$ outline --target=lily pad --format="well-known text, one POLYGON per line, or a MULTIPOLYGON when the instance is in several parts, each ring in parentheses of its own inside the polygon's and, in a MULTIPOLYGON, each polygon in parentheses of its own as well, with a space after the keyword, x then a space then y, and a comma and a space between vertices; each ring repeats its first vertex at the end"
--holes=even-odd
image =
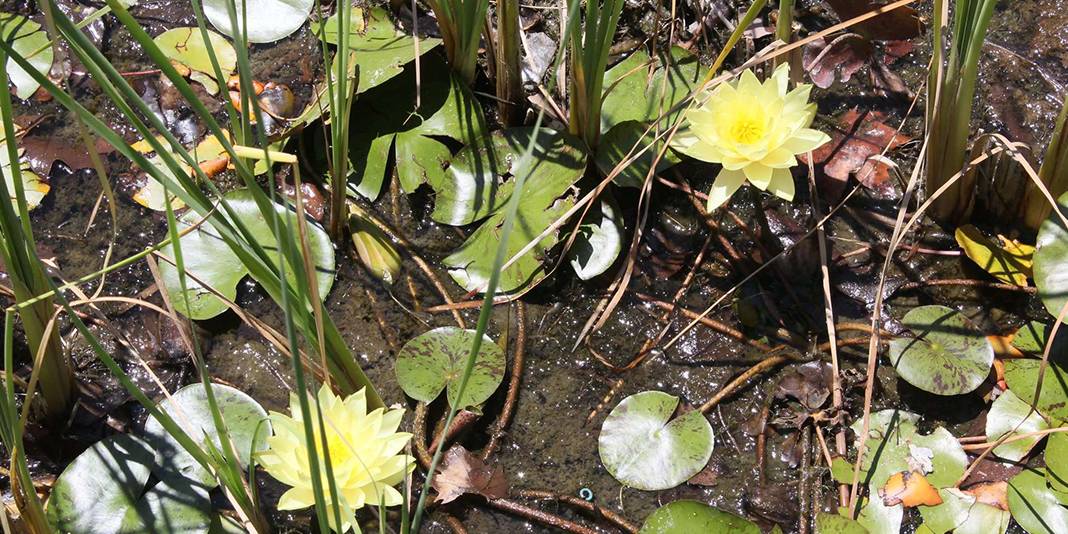
POLYGON ((984 235, 974 226, 969 224, 956 228, 955 237, 957 242, 967 257, 1000 281, 1011 284, 1026 287, 1028 278, 1032 275, 1032 266, 1034 247, 1009 240, 999 236, 1001 243, 995 242, 984 235))
POLYGON ((946 488, 938 491, 943 503, 935 506, 920 506, 919 510, 927 527, 936 534, 944 534, 951 531, 957 534, 1005 534, 1009 526, 1010 513, 989 504, 978 502, 976 498, 955 488, 946 488))
MULTIPOLYGON (((1068 422, 1068 372, 1061 366, 1053 362, 1049 362, 1043 375, 1042 385, 1036 408, 1041 414, 1049 419, 1054 423, 1061 422, 1068 422)), ((1018 397, 1025 402, 1034 403, 1038 381, 1038 377, 1042 362, 1038 360, 1026 359, 1010 359, 1005 362, 1005 378, 1009 388, 1018 397)))
POLYGON ((688 96, 696 85, 700 83, 707 71, 694 54, 679 47, 672 47, 669 58, 665 53, 652 62, 645 52, 636 52, 607 71, 604 76, 605 91, 602 115, 602 132, 606 132, 616 125, 626 121, 638 121, 647 123, 660 117, 661 113, 666 114, 664 125, 668 127, 681 110, 668 114, 668 110, 688 96))
MULTIPOLYGON (((986 425, 986 435, 988 441, 994 441, 1009 433, 1016 435, 1025 434, 1050 428, 1046 422, 1039 413, 1031 408, 1030 404, 1022 400, 1011 390, 1005 392, 994 401, 987 416, 986 425)), ((1044 437, 1039 435, 1027 438, 1005 443, 994 449, 994 454, 1008 460, 1019 461, 1044 437)))
POLYGON ((626 486, 649 491, 663 490, 678 486, 695 475, 705 467, 713 451, 714 441, 711 425, 700 411, 690 411, 671 419, 679 403, 679 398, 659 391, 645 391, 628 397, 619 403, 605 419, 598 440, 599 455, 603 464, 613 477, 626 486))
MULTIPOLYGON (((489 138, 461 151, 450 165, 447 184, 436 187, 435 220, 447 219, 452 224, 461 224, 490 215, 473 234, 444 261, 453 279, 468 291, 483 292, 490 277, 505 214, 502 208, 513 192, 515 177, 528 175, 512 231, 507 242, 507 258, 511 258, 559 219, 575 203, 573 186, 583 175, 585 168, 585 154, 578 139, 542 128, 534 139, 534 149, 529 159, 521 158, 535 133, 532 128, 516 128, 493 133, 489 138)), ((537 282, 546 276, 545 262, 549 251, 557 242, 557 231, 551 231, 501 273, 499 292, 510 293, 537 282)))
POLYGON ((638 534, 688 534, 693 533, 716 534, 758 534, 762 531, 756 524, 742 517, 712 507, 700 502, 691 500, 678 500, 662 506, 647 517, 638 534))
MULTIPOLYGON (((871 414, 865 456, 861 466, 866 476, 861 480, 873 488, 882 488, 893 474, 918 468, 923 472, 928 482, 937 489, 955 486, 967 465, 967 457, 956 438, 944 428, 939 427, 927 435, 918 434, 917 425, 920 416, 907 412, 889 409, 871 414)), ((862 420, 858 419, 851 427, 858 436, 862 429, 862 420)))
POLYGON ((472 372, 465 389, 463 398, 458 400, 458 390, 476 332, 455 327, 440 327, 420 335, 407 342, 398 354, 395 369, 399 385, 410 398, 426 402, 430 402, 437 398, 443 389, 448 389, 447 395, 450 405, 459 408, 481 405, 494 393, 503 379, 506 362, 503 351, 489 337, 484 335, 472 372))
MULTIPOLYGON (((1049 336, 1052 330, 1052 325, 1041 322, 1034 321, 1019 328, 1013 337, 1011 342, 1012 346, 1027 354, 1037 357, 1041 357, 1045 350, 1049 340, 1049 336)), ((1051 350, 1051 359, 1060 363, 1068 362, 1065 358, 1068 354, 1068 327, 1061 326, 1058 330, 1057 337, 1051 350)))
POLYGON ((890 341, 889 357, 901 378, 924 391, 940 395, 958 395, 972 392, 988 377, 994 357, 994 350, 986 337, 976 334, 965 317, 951 308, 937 305, 928 305, 912 309, 904 317, 903 324, 917 335, 913 338, 900 338, 890 341))
MULTIPOLYGON (((32 171, 28 162, 20 161, 18 165, 19 174, 23 189, 27 210, 32 210, 38 206, 50 190, 49 182, 32 171)), ((0 170, 3 174, 6 187, 11 202, 17 213, 17 199, 15 185, 15 171, 11 164, 8 152, 8 148, 4 143, 0 143, 0 170)), ((17 153, 21 156, 23 150, 19 149, 17 153)))
MULTIPOLYGON (((249 272, 220 236, 210 222, 206 222, 180 239, 186 271, 231 300, 236 297, 238 284, 249 272)), ((170 262, 160 261, 160 274, 171 301, 178 312, 192 319, 203 320, 218 315, 227 309, 227 305, 191 276, 186 278, 187 292, 183 295, 177 270, 170 262)), ((238 217, 275 261, 277 257, 275 237, 268 224, 263 218, 249 191, 236 189, 223 197, 238 217)), ((333 283, 335 264, 333 246, 325 230, 313 221, 308 219, 307 224, 310 249, 315 261, 320 296, 325 299, 333 283)), ((200 221, 200 216, 190 210, 179 219, 179 231, 183 230, 200 221)), ((276 204, 275 208, 279 214, 292 219, 296 215, 290 207, 276 204)), ((289 284, 307 283, 303 280, 297 280, 293 269, 286 269, 289 284)), ((174 259, 172 244, 161 248, 161 254, 174 259)))
POLYGON ((882 498, 877 496, 867 500, 861 509, 856 521, 871 534, 900 534, 904 513, 904 509, 902 505, 886 506, 882 498))
MULTIPOLYGON (((212 391, 229 433, 229 438, 242 465, 247 466, 252 454, 266 449, 266 440, 271 428, 265 411, 254 399, 237 389, 219 384, 212 384, 212 391)), ((160 409, 172 417, 193 440, 202 446, 209 438, 215 450, 221 450, 221 441, 213 420, 205 388, 201 383, 195 383, 180 389, 159 404, 160 409)), ((157 419, 150 417, 145 425, 145 433, 155 449, 155 462, 170 471, 174 471, 209 488, 217 484, 216 479, 205 469, 168 433, 157 419)))
POLYGON ((605 272, 615 261, 622 250, 623 242, 623 223, 619 207, 614 198, 605 190, 598 201, 599 210, 591 210, 578 230, 579 234, 569 252, 571 265, 578 277, 583 280, 589 280, 605 272))
POLYGON ((189 68, 191 72, 190 77, 203 85, 209 94, 216 94, 219 88, 218 83, 225 83, 225 80, 215 80, 215 71, 211 62, 209 50, 213 52, 224 76, 234 72, 237 62, 237 55, 233 47, 227 39, 217 33, 207 30, 208 40, 204 40, 199 28, 193 27, 180 27, 165 31, 154 39, 155 43, 168 58, 189 68))
POLYGON ((1014 520, 1030 534, 1060 534, 1068 531, 1068 508, 1064 507, 1046 483, 1045 470, 1026 468, 1010 480, 1007 495, 1008 504, 1014 520))
POLYGON ((307 19, 314 4, 313 0, 203 0, 204 14, 214 27, 227 36, 235 37, 234 29, 231 24, 230 9, 234 9, 239 27, 242 23, 247 25, 243 30, 249 43, 269 43, 287 37, 301 27, 307 19))
POLYGON ((857 521, 839 514, 826 512, 821 512, 816 515, 815 522, 815 530, 816 534, 868 534, 868 530, 857 521))
MULTIPOLYGON (((48 75, 53 62, 53 49, 50 45, 50 40, 47 34, 38 23, 19 15, 0 12, 0 38, 10 43, 15 53, 19 54, 26 59, 39 73, 48 75)), ((24 100, 31 97, 41 85, 10 57, 5 67, 11 84, 15 86, 15 95, 24 100)))
MULTIPOLYGON (((647 127, 645 123, 634 121, 626 121, 611 128, 602 138, 597 148, 596 163, 600 172, 606 176, 612 172, 619 163, 629 160, 628 154, 644 151, 629 163, 623 167, 613 180, 616 185, 623 187, 642 187, 649 171, 663 146, 662 141, 657 141, 655 129, 645 134, 647 127)), ((657 164, 655 173, 659 173, 678 163, 681 158, 671 149, 665 151, 657 164)))
POLYGON ((145 489, 155 468, 153 451, 145 441, 131 435, 120 434, 105 438, 89 448, 68 465, 53 486, 46 512, 50 521, 59 531, 77 534, 103 534, 149 532, 208 532, 210 503, 206 491, 178 478, 173 484, 161 482, 152 488, 145 489))
MULTIPOLYGON (((1052 490, 1068 497, 1068 433, 1061 432, 1050 433, 1045 449, 1044 458, 1046 466, 1046 479, 1052 490)), ((1068 500, 1059 498, 1062 504, 1068 504, 1068 500)))
MULTIPOLYGON (((1041 226, 1038 234, 1034 259, 1034 279, 1040 297, 1049 313, 1056 317, 1068 303, 1068 230, 1059 216, 1055 212, 1041 226)), ((1068 192, 1058 199, 1057 210, 1068 218, 1068 192)))

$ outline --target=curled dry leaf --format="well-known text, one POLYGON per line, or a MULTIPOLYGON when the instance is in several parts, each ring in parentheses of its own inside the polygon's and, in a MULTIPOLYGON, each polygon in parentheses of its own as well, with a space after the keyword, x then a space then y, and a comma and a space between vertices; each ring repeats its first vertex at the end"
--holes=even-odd
MULTIPOLYGON (((831 132, 832 140, 811 153, 813 164, 823 167, 817 178, 823 177, 821 186, 829 200, 833 201, 840 196, 851 173, 866 187, 884 195, 891 192, 890 167, 885 160, 872 158, 881 154, 884 149, 891 151, 912 139, 884 123, 885 114, 875 111, 860 111, 854 107, 841 116, 835 129, 831 132)), ((801 160, 806 163, 808 155, 800 155, 801 160)))
POLYGON ((460 445, 453 445, 446 453, 442 466, 432 481, 432 486, 438 494, 435 501, 444 504, 452 501, 464 494, 476 494, 491 499, 504 498, 508 492, 508 484, 503 471, 499 466, 491 467, 460 445))
POLYGON ((1007 496, 1008 484, 1007 480, 991 482, 983 482, 970 487, 962 492, 976 498, 977 502, 993 506, 1004 511, 1009 511, 1007 496))
POLYGON ((894 506, 901 504, 906 507, 927 506, 935 506, 943 502, 936 488, 932 486, 921 472, 915 470, 898 472, 890 477, 882 488, 878 492, 885 506, 894 506))

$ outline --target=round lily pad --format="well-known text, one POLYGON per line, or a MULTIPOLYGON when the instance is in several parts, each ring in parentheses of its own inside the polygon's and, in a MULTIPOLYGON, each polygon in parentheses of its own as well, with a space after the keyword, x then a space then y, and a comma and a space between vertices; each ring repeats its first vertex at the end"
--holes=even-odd
MULTIPOLYGON (((212 390, 228 431, 230 440, 239 459, 243 465, 248 465, 252 453, 265 450, 267 437, 271 433, 266 411, 250 396, 234 388, 219 384, 212 384, 212 390)), ((222 446, 207 399, 207 392, 201 383, 184 386, 158 405, 198 444, 203 444, 208 437, 217 449, 222 446)), ((167 470, 175 471, 208 487, 214 487, 217 483, 214 477, 195 460, 162 425, 154 416, 145 423, 145 433, 155 447, 156 463, 167 470)))
POLYGON ((758 534, 762 531, 756 524, 742 517, 712 507, 700 502, 691 500, 679 500, 660 507, 647 518, 638 534, 689 534, 693 533, 714 534, 758 534))
POLYGON ((937 305, 928 305, 912 309, 905 316, 903 322, 916 336, 911 338, 899 338, 891 341, 889 352, 890 358, 900 377, 909 383, 925 391, 940 395, 959 395, 974 391, 988 376, 994 357, 994 351, 989 341, 970 326, 966 317, 951 308, 937 305))
MULTIPOLYGON (((996 441, 1006 434, 1022 435, 1050 428, 1044 418, 1027 403, 1010 390, 1005 392, 994 401, 987 416, 986 425, 986 434, 988 441, 996 441)), ((1007 460, 1018 461, 1022 459, 1038 441, 1042 439, 1043 435, 1035 435, 1028 438, 1004 443, 992 451, 998 456, 1007 460)))
MULTIPOLYGON (((1057 432, 1049 435, 1045 449, 1044 458, 1046 466, 1046 478, 1051 489, 1063 495, 1068 496, 1068 433, 1057 432)), ((1063 504, 1068 504, 1065 499, 1059 499, 1063 504)))
POLYGON ((279 40, 290 35, 302 26, 309 16, 313 4, 313 0, 203 0, 204 15, 220 32, 231 37, 236 36, 230 23, 229 5, 233 7, 239 25, 243 19, 247 21, 247 40, 252 43, 267 43, 279 40))
POLYGON ((658 391, 646 391, 628 397, 618 404, 607 417, 602 427, 598 442, 601 461, 613 477, 624 485, 642 490, 655 491, 675 487, 697 474, 707 464, 714 447, 713 429, 700 411, 690 411, 672 419, 679 402, 677 397, 658 391))
POLYGON ((1031 534, 1057 534, 1068 532, 1068 508, 1061 505, 1056 494, 1047 486, 1044 469, 1026 468, 1010 480, 1007 495, 1009 509, 1016 522, 1031 534))
MULTIPOLYGON (((1037 238, 1033 269, 1035 283, 1038 289, 1038 294, 1048 311, 1056 318, 1068 301, 1068 230, 1059 216, 1055 212, 1041 225, 1037 238)), ((1057 210, 1068 217, 1068 193, 1064 193, 1058 200, 1057 210)))
POLYGON ((410 398, 431 403, 446 387, 449 404, 460 408, 479 405, 487 400, 497 388, 503 379, 506 361, 503 351, 488 336, 484 335, 471 375, 468 380, 462 399, 458 400, 459 387, 476 332, 455 327, 440 327, 420 335, 407 342, 398 354, 395 369, 399 385, 410 398))
MULTIPOLYGON (((27 59, 31 66, 41 74, 46 74, 50 71, 53 60, 53 50, 48 36, 38 23, 23 16, 7 13, 0 13, 0 37, 11 44, 14 52, 27 59)), ((15 86, 15 93, 19 98, 24 100, 30 98, 41 85, 12 59, 8 57, 6 68, 10 83, 15 86)))

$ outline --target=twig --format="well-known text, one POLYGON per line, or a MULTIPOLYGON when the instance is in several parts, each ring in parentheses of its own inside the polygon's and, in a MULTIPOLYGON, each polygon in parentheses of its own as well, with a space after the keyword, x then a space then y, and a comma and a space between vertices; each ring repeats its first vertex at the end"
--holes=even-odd
POLYGON ((754 365, 730 382, 699 408, 701 412, 707 414, 710 409, 714 407, 726 398, 745 385, 753 378, 758 375, 768 371, 792 359, 791 357, 781 353, 783 351, 779 350, 771 353, 763 360, 754 365))
POLYGON ((570 505, 605 519, 629 534, 636 534, 639 528, 624 517, 612 511, 599 506, 574 495, 568 495, 556 494, 551 492, 538 490, 519 490, 515 493, 521 497, 525 498, 547 500, 556 500, 570 505))
POLYGON ((576 534, 599 534, 598 532, 585 526, 558 516, 506 499, 487 499, 486 502, 491 506, 500 510, 528 519, 535 521, 569 532, 576 534))
POLYGON ((773 351, 772 347, 758 340, 752 339, 748 337, 743 333, 715 320, 679 306, 675 306, 670 303, 664 302, 644 293, 634 292, 633 294, 641 300, 670 311, 677 310, 688 318, 696 320, 702 324, 720 333, 765 352, 773 351))
POLYGON ((431 457, 426 446, 426 420, 428 408, 426 402, 419 402, 416 406, 414 414, 412 438, 415 455, 423 469, 429 469, 431 462, 431 457))
POLYGON ((1013 284, 970 279, 934 279, 909 282, 900 285, 897 291, 903 291, 932 286, 958 286, 977 287, 1021 292, 1029 294, 1034 294, 1038 291, 1036 287, 1024 286, 1020 286, 1013 284))
POLYGON ((524 366, 526 338, 526 307, 522 301, 517 301, 515 307, 516 311, 517 331, 509 384, 504 404, 490 434, 490 440, 482 454, 483 461, 488 460, 496 450, 513 415, 518 397, 524 366))
POLYGON ((450 514, 442 513, 441 515, 444 523, 449 527, 454 534, 469 534, 463 523, 456 517, 450 514))

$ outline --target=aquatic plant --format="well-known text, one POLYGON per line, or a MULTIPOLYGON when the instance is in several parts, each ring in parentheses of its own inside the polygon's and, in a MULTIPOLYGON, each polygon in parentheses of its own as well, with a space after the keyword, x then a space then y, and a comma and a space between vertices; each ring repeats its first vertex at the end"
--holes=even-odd
POLYGON ((586 2, 585 17, 579 16, 579 0, 570 0, 568 4, 568 31, 570 47, 570 69, 569 78, 570 112, 569 129, 572 134, 581 138, 591 149, 596 147, 601 133, 601 111, 603 99, 602 88, 608 57, 624 2, 620 0, 591 0, 586 2), (583 28, 579 32, 580 22, 583 28))
MULTIPOLYGON (((1056 125, 1038 173, 1040 180, 1054 199, 1060 198, 1064 193, 1068 192, 1068 125, 1068 97, 1066 97, 1057 120, 1056 125)), ((1024 223, 1028 229, 1037 230, 1052 212, 1053 206, 1037 186, 1029 181, 1024 198, 1024 223)))
POLYGON ((433 11, 439 26, 445 51, 452 71, 458 74, 468 85, 475 81, 479 49, 479 43, 483 27, 486 23, 486 14, 489 4, 489 0, 429 0, 428 3, 433 11))
POLYGON ((776 69, 770 78, 761 83, 751 70, 744 71, 737 82, 719 84, 706 95, 701 105, 686 112, 687 129, 676 136, 674 146, 680 151, 696 159, 724 165, 713 184, 708 196, 707 209, 711 211, 722 206, 746 180, 752 185, 789 201, 794 198, 794 182, 790 169, 798 163, 795 155, 814 150, 831 139, 827 134, 809 127, 815 115, 816 105, 808 102, 811 85, 803 84, 788 92, 788 66, 782 65, 776 69))
POLYGON ((312 486, 314 477, 326 475, 309 470, 309 447, 304 435, 307 424, 321 428, 314 441, 316 454, 327 459, 332 467, 332 480, 322 479, 322 485, 337 484, 337 496, 328 498, 325 512, 331 519, 330 527, 337 532, 346 532, 351 528, 360 531, 354 515, 356 510, 366 505, 396 506, 404 502, 401 493, 393 487, 404 479, 414 468, 414 458, 401 452, 410 440, 411 434, 397 431, 403 415, 403 409, 386 410, 382 407, 369 412, 364 389, 342 399, 323 384, 317 395, 317 406, 312 412, 313 422, 303 416, 296 394, 291 396, 290 415, 274 412, 269 413, 274 433, 267 439, 268 450, 258 458, 267 473, 290 487, 281 497, 278 506, 279 510, 296 510, 315 505, 312 486), (334 520, 335 514, 340 516, 340 524, 334 520))

